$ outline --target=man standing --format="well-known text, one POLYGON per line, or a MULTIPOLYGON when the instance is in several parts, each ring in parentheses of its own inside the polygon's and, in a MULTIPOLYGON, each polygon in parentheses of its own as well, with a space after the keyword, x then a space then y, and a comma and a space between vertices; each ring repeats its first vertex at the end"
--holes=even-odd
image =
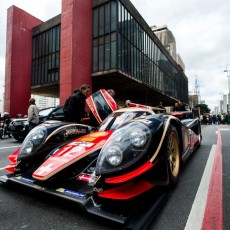
POLYGON ((39 109, 37 105, 35 103, 35 99, 31 97, 29 101, 30 105, 28 109, 28 120, 27 118, 29 125, 29 131, 30 131, 36 126, 39 124, 39 109))
POLYGON ((86 117, 85 105, 86 103, 85 101, 89 93, 90 87, 86 84, 85 84, 81 86, 79 92, 73 94, 70 98, 68 108, 68 115, 66 121, 69 122, 76 122, 81 123, 81 119, 85 117, 86 117))
POLYGON ((179 101, 179 111, 186 111, 186 108, 183 100, 181 98, 179 101))

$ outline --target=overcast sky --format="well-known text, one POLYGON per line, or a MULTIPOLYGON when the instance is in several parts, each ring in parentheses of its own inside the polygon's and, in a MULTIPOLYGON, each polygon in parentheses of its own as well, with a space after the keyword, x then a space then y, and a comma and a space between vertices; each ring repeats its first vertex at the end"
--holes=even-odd
MULTIPOLYGON (((167 25, 168 29, 172 31, 176 40, 177 51, 180 55, 185 65, 185 73, 189 81, 189 91, 194 92, 196 78, 198 83, 201 99, 213 110, 221 98, 221 94, 227 94, 229 89, 227 73, 223 71, 227 68, 230 69, 230 50, 229 46, 230 40, 230 5, 228 1, 220 0, 195 0, 191 1, 179 0, 163 0, 159 1, 153 0, 130 0, 143 17, 149 26, 155 25, 160 26, 167 25)), ((61 13, 61 0, 47 0, 43 1, 39 0, 1 0, 0 3, 0 90, 0 99, 2 99, 3 91, 5 68, 5 58, 6 28, 7 8, 14 5, 26 11, 43 21, 45 21, 61 13)))

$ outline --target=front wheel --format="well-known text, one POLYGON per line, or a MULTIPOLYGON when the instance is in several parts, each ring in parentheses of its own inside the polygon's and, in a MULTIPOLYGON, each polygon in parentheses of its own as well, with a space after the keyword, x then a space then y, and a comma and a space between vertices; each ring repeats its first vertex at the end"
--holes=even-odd
POLYGON ((167 162, 168 166, 169 182, 169 186, 173 186, 174 185, 178 182, 181 169, 181 156, 180 152, 179 139, 177 131, 175 127, 171 126, 170 126, 168 130, 167 139, 167 151, 168 157, 167 162))

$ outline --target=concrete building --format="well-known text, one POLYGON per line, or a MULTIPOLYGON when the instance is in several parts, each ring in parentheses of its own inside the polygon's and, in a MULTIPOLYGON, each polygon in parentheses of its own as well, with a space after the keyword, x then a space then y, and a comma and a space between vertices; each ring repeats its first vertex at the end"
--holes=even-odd
POLYGON ((128 99, 135 102, 155 106, 161 101, 166 105, 173 105, 176 100, 181 98, 188 104, 188 80, 183 71, 172 56, 159 40, 129 0, 62 0, 62 10, 61 14, 45 22, 14 6, 8 8, 7 27, 6 66, 5 79, 5 97, 4 110, 15 116, 19 113, 24 114, 27 110, 28 106, 27 102, 32 94, 60 98, 60 104, 63 105, 67 97, 72 93, 73 89, 85 83, 89 84, 92 89, 92 93, 102 88, 106 89, 113 88, 116 92, 116 101, 120 106, 128 99))
POLYGON ((155 25, 151 27, 151 28, 154 33, 158 38, 164 46, 169 53, 177 63, 182 69, 183 71, 185 70, 185 66, 183 61, 179 54, 177 53, 176 44, 176 40, 172 32, 168 29, 166 25, 159 27, 158 27, 155 25))

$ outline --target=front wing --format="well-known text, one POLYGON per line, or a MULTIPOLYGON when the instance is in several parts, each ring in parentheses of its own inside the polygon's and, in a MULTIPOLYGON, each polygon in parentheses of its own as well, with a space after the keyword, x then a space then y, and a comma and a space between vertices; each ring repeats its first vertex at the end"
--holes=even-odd
MULTIPOLYGON (((151 193, 151 199, 147 201, 142 201, 142 203, 136 204, 129 209, 131 210, 126 209, 126 213, 123 211, 119 214, 119 210, 110 210, 107 205, 105 208, 104 206, 95 202, 91 193, 91 195, 69 189, 63 188, 51 189, 35 184, 36 180, 20 176, 15 176, 11 174, 6 175, 0 176, 0 181, 8 185, 12 184, 14 185, 16 184, 20 186, 26 187, 30 189, 34 189, 40 192, 48 194, 77 203, 85 212, 117 223, 123 225, 124 229, 145 229, 152 221, 167 198, 167 194, 165 191, 158 194, 157 193, 155 199, 151 193)), ((120 206, 122 211, 127 206, 124 204, 120 206)))

